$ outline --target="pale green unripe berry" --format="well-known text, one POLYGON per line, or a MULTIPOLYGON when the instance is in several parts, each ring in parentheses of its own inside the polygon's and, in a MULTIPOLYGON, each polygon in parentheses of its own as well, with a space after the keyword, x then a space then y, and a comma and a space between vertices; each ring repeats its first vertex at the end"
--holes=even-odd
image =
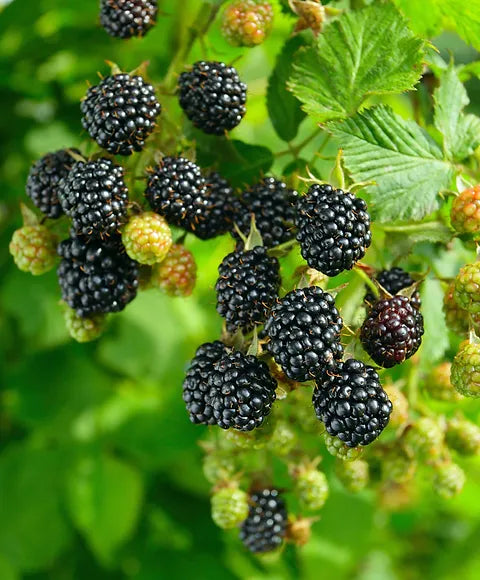
POLYGON ((249 510, 248 495, 243 491, 235 487, 225 487, 215 492, 211 499, 212 518, 218 527, 225 529, 230 529, 235 527, 244 521, 248 515, 249 510))

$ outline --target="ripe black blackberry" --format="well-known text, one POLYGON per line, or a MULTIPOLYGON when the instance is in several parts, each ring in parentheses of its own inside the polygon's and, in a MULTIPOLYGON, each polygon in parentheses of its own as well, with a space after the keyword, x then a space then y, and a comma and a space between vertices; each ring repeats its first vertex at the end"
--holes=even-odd
POLYGON ((216 172, 210 172, 205 176, 206 188, 206 192, 204 200, 204 206, 198 216, 193 233, 199 238, 203 240, 210 239, 218 236, 224 234, 231 229, 233 221, 233 190, 228 181, 216 172))
POLYGON ((272 551, 279 547, 283 543, 286 532, 288 517, 285 502, 277 489, 264 489, 252 493, 250 497, 250 503, 249 514, 242 525, 240 533, 240 539, 249 550, 254 553, 262 553, 272 551))
MULTIPOLYGON (((235 205, 234 221, 242 233, 247 237, 250 230, 252 213, 254 214, 256 226, 262 237, 263 243, 266 247, 272 247, 294 238, 295 206, 298 196, 297 191, 287 188, 285 183, 269 176, 243 192, 241 197, 235 205)), ((232 234, 235 238, 240 239, 237 231, 233 227, 232 234)))
POLYGON ((340 343, 340 334, 343 322, 335 306, 335 301, 331 295, 316 286, 291 291, 283 298, 274 307, 265 325, 265 331, 270 340, 267 344, 267 348, 288 378, 297 381, 306 381, 321 376, 325 369, 333 369, 343 354, 343 349, 340 343))
POLYGON ((213 366, 221 357, 227 353, 227 348, 220 340, 215 342, 202 344, 196 351, 195 356, 192 360, 183 383, 183 397, 191 422, 197 424, 204 424, 211 425, 216 423, 213 413, 211 394, 211 388, 208 384, 208 379, 213 370, 213 366))
POLYGON ((92 138, 103 148, 113 154, 130 155, 135 151, 141 151, 145 144, 145 140, 153 131, 156 125, 156 119, 161 110, 160 104, 157 100, 153 86, 145 81, 141 76, 133 76, 123 73, 109 76, 105 78, 97 85, 89 88, 85 98, 81 104, 82 124, 92 138))
POLYGON ((98 237, 108 236, 116 232, 125 220, 128 200, 128 191, 123 178, 123 168, 114 164, 110 159, 101 158, 95 161, 75 163, 68 175, 62 180, 59 195, 59 199, 64 212, 72 218, 73 228, 77 234, 98 237))
MULTIPOLYGON (((58 198, 60 181, 67 176, 71 168, 75 162, 68 150, 60 150, 55 152, 46 154, 31 167, 27 180, 26 187, 26 192, 36 207, 42 211, 47 217, 55 219, 64 214, 58 198)), ((70 150, 77 154, 81 153, 76 149, 70 150)))
POLYGON ((212 372, 208 375, 208 385, 211 389, 210 395, 216 423, 223 429, 233 428, 240 431, 250 431, 262 425, 269 413, 276 396, 277 381, 270 375, 268 367, 264 362, 252 355, 245 355, 238 351, 224 354, 218 361, 214 363, 212 372))
POLYGON ((376 439, 387 425, 392 409, 392 405, 387 394, 381 386, 377 372, 371 367, 358 360, 350 359, 344 362, 339 362, 335 370, 330 373, 325 373, 323 377, 317 381, 317 386, 313 395, 313 404, 318 419, 324 423, 327 431, 331 435, 337 437, 349 447, 355 447, 361 445, 367 445, 376 439))
MULTIPOLYGON (((388 292, 393 295, 397 294, 401 290, 407 288, 415 283, 412 278, 406 271, 399 267, 395 267, 388 270, 381 270, 375 277, 379 284, 388 292)), ((410 299, 412 304, 418 309, 421 305, 421 300, 419 292, 415 290, 410 299)), ((364 299, 366 303, 373 305, 376 301, 375 295, 367 289, 367 293, 364 299)))
POLYGON ((421 343, 421 338, 424 332, 423 319, 422 315, 407 297, 398 295, 389 299, 381 300, 375 303, 361 328, 361 341, 364 348, 374 361, 381 366, 388 368, 400 363, 412 356, 418 349, 421 343))
POLYGON ((157 0, 101 0, 100 13, 100 20, 101 24, 108 34, 114 37, 121 38, 142 37, 155 25, 158 8, 158 4, 157 0))
POLYGON ((58 268, 57 273, 63 299, 80 317, 87 318, 94 314, 121 311, 136 295, 138 284, 138 264, 128 257, 122 245, 120 236, 115 235, 103 240, 94 239, 83 236, 72 235, 72 237, 60 243, 58 249, 59 255, 63 258, 58 268))
POLYGON ((363 257, 371 242, 370 221, 365 202, 351 194, 340 189, 336 190, 330 185, 323 185, 313 184, 307 194, 298 200, 296 224, 298 228, 297 239, 300 243, 302 255, 310 267, 315 269, 328 276, 336 276, 344 270, 351 269, 357 261, 363 257))
POLYGON ((197 61, 190 72, 185 72, 180 75, 178 86, 180 104, 187 116, 195 126, 208 134, 221 135, 237 126, 245 114, 246 92, 247 88, 245 84, 241 82, 236 69, 221 62, 211 61, 197 61))
POLYGON ((279 263, 276 258, 268 256, 267 251, 264 247, 257 246, 247 251, 235 251, 227 255, 223 260, 218 269, 219 275, 215 288, 217 297, 217 312, 226 319, 228 331, 233 332, 239 328, 248 330, 257 324, 264 323, 277 297, 280 285, 279 263))

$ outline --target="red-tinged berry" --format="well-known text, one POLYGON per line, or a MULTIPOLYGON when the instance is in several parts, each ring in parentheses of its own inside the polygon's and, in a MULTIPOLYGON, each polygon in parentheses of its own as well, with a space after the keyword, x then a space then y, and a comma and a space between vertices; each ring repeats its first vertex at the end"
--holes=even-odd
POLYGON ((369 466, 367 462, 361 459, 356 459, 352 461, 345 461, 337 458, 336 465, 336 474, 341 483, 349 492, 356 493, 360 491, 366 487, 369 481, 369 466))
POLYGON ((55 265, 57 257, 57 237, 50 232, 44 225, 26 225, 15 231, 9 245, 9 250, 17 266, 21 271, 28 272, 34 275, 41 275, 52 269, 55 265))
POLYGON ((122 233, 122 241, 125 247, 127 254, 134 260, 142 264, 151 265, 161 262, 165 259, 172 245, 172 238, 171 231, 165 219, 161 216, 152 212, 146 212, 139 215, 133 216, 123 228, 122 233))
POLYGON ((102 26, 110 36, 124 39, 134 37, 142 37, 155 25, 158 8, 157 0, 101 0, 100 13, 100 21, 102 26))
POLYGON ((240 489, 236 485, 232 484, 218 490, 212 495, 211 502, 211 508, 212 518, 216 525, 223 529, 231 529, 242 523, 247 517, 249 513, 249 502, 248 494, 240 489))
POLYGON ((452 225, 459 233, 476 234, 480 231, 480 186, 478 185, 472 188, 469 188, 461 192, 455 199, 452 205, 451 212, 451 219, 452 225))
POLYGON ((272 27, 274 14, 272 4, 265 0, 236 0, 225 8, 222 19, 222 33, 229 43, 235 46, 253 47, 262 43, 268 35, 272 27))
POLYGON ((430 373, 425 377, 424 386, 426 391, 435 400, 452 402, 462 400, 462 395, 455 390, 452 385, 450 380, 452 363, 445 361, 434 367, 430 373))
POLYGON ((76 341, 80 343, 90 342, 100 337, 104 331, 106 326, 106 318, 104 314, 99 314, 93 315, 89 318, 83 318, 78 315, 76 311, 65 305, 64 310, 64 316, 66 327, 71 337, 76 341))
POLYGON ((460 394, 469 397, 480 397, 480 345, 474 342, 464 341, 460 346, 451 366, 451 375, 450 379, 453 386, 460 394))
POLYGON ((471 314, 480 314, 480 262, 470 263, 461 268, 454 282, 454 298, 459 306, 471 314))
POLYGON ((392 298, 378 301, 372 308, 361 328, 361 341, 365 350, 378 365, 388 368, 401 363, 412 356, 419 349, 424 331, 423 318, 421 314, 406 296, 397 295, 392 298))
POLYGON ((451 499, 460 493, 464 486, 466 479, 465 473, 461 468, 461 467, 454 463, 447 463, 436 467, 436 470, 433 487, 434 491, 441 497, 445 499, 451 499))
POLYGON ((445 437, 448 447, 461 455, 468 456, 476 455, 480 454, 480 427, 472 422, 460 417, 456 417, 448 421, 445 437))
MULTIPOLYGON (((392 295, 396 295, 399 291, 407 288, 414 284, 414 281, 410 274, 398 267, 395 267, 388 270, 382 270, 375 275, 375 279, 382 288, 392 295)), ((420 292, 414 291, 410 299, 413 306, 420 309, 421 303, 420 292)), ((376 299, 372 292, 368 291, 364 299, 367 304, 372 305, 376 302, 376 299)))
POLYGON ((240 533, 240 538, 245 546, 253 553, 263 553, 272 551, 280 547, 283 543, 286 532, 288 517, 285 502, 277 489, 264 489, 253 493, 250 497, 250 506, 249 513, 242 525, 240 533))
POLYGON ((168 295, 174 297, 187 297, 192 293, 196 283, 197 275, 197 266, 193 254, 181 244, 173 244, 170 249, 166 257, 161 263, 154 265, 151 274, 149 283, 151 287, 158 288, 163 291, 168 295))

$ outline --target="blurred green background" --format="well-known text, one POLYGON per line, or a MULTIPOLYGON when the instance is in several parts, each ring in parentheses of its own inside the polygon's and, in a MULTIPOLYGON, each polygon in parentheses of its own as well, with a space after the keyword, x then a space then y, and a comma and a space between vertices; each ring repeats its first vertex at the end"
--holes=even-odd
MULTIPOLYGON (((215 313, 213 288, 217 265, 232 245, 229 240, 205 242, 187 240, 198 261, 199 282, 192 298, 174 300, 152 292, 142 293, 113 323, 99 342, 80 346, 68 338, 58 304, 59 294, 54 271, 39 279, 16 270, 7 251, 12 231, 20 225, 18 202, 25 201, 24 184, 31 162, 50 150, 87 144, 80 122, 79 100, 100 72, 109 72, 105 60, 115 61, 126 71, 148 59, 150 79, 161 80, 200 3, 194 0, 162 0, 158 26, 143 40, 122 41, 110 38, 98 25, 98 1, 15 0, 0 11, 0 186, 0 388, 0 580, 131 578, 143 580, 174 577, 262 579, 316 578, 386 580, 397 578, 480 578, 480 501, 480 463, 469 461, 467 487, 460 497, 448 503, 432 497, 419 483, 418 502, 390 512, 380 508, 372 491, 353 496, 344 492, 331 473, 332 492, 309 544, 303 549, 288 548, 280 560, 257 560, 244 551, 234 534, 220 532, 210 519, 209 487, 201 472, 201 450, 196 442, 206 431, 189 423, 180 394, 183 372, 197 345, 217 337, 222 324, 215 313)), ((205 44, 210 57, 235 62, 249 88, 249 112, 233 137, 282 152, 286 146, 275 134, 268 118, 264 98, 268 75, 294 21, 278 14, 275 31, 263 46, 250 51, 228 48, 215 22, 205 44)), ((443 43, 467 61, 475 55, 451 37, 443 43)), ((297 142, 312 132, 313 125, 305 119, 297 142)), ((278 157, 274 167, 280 173, 289 159, 278 157)), ((172 97, 165 96, 164 106, 175 107, 172 97)), ((196 46, 189 63, 202 54, 196 46)), ((475 103, 476 85, 471 85, 471 97, 475 103)), ((311 155, 319 141, 314 140, 309 150, 311 155)))

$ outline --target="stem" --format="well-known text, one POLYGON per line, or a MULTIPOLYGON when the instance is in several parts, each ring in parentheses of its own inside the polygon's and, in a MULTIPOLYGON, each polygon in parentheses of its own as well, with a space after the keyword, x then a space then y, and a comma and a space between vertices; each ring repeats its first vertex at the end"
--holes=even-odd
POLYGON ((355 267, 354 266, 353 271, 353 272, 363 280, 367 286, 371 289, 374 294, 375 297, 378 298, 380 294, 379 295, 379 290, 378 288, 368 275, 361 268, 355 267))
MULTIPOLYGON (((319 127, 316 130, 301 142, 298 145, 294 146, 289 142, 288 145, 288 149, 282 151, 277 153, 275 157, 278 157, 290 154, 297 158, 302 149, 307 145, 324 130, 319 127)), ((328 141, 331 135, 327 135, 325 139, 321 144, 317 152, 320 152, 324 147, 328 141)))

